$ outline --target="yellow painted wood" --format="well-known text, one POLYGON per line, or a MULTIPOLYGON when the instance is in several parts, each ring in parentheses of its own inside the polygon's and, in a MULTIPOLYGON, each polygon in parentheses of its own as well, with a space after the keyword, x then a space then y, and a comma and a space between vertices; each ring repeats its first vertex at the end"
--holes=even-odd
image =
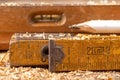
MULTIPOLYGON (((62 49, 64 53, 64 58, 62 61, 62 63, 56 63, 55 70, 56 71, 63 71, 80 70, 119 70, 120 68, 120 39, 114 38, 116 39, 111 38, 113 39, 108 39, 101 40, 103 39, 79 40, 55 40, 56 45, 58 46, 62 46, 62 49)), ((36 66, 44 65, 48 65, 48 59, 45 60, 47 61, 43 61, 42 58, 41 54, 41 50, 43 46, 48 45, 48 40, 19 40, 21 41, 17 41, 10 44, 10 62, 11 66, 21 66, 38 65, 36 66)))
POLYGON ((23 66, 38 65, 48 65, 48 60, 43 60, 41 56, 41 48, 46 45, 47 45, 47 41, 43 40, 45 41, 40 40, 42 41, 36 40, 38 41, 32 40, 22 40, 11 44, 10 47, 10 62, 11 66, 23 66))
POLYGON ((64 59, 63 59, 62 63, 56 63, 56 66, 55 71, 63 71, 80 70, 119 70, 120 68, 120 63, 119 65, 120 61, 119 59, 120 57, 120 40, 66 40, 62 41, 62 40, 60 41, 56 41, 56 44, 59 45, 63 46, 64 55, 65 55, 64 59))

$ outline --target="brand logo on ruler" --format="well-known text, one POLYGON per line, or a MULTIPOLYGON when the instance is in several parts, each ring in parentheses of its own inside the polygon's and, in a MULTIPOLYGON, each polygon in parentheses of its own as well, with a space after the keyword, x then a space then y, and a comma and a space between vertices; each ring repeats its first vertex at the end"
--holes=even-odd
POLYGON ((110 47, 106 47, 101 46, 97 47, 87 47, 87 54, 90 55, 97 55, 110 54, 110 47))

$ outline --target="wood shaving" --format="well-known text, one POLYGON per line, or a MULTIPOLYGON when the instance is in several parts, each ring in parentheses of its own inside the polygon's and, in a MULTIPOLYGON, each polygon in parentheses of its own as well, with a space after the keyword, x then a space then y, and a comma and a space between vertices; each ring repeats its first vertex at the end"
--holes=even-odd
POLYGON ((79 34, 67 33, 17 33, 13 35, 11 39, 10 44, 13 42, 16 42, 18 40, 47 40, 51 39, 58 40, 94 40, 92 39, 96 40, 98 39, 101 40, 113 40, 117 39, 118 41, 120 39, 120 35, 112 34, 107 35, 93 34, 94 35, 90 34, 83 34, 77 33, 79 34))
POLYGON ((50 72, 46 69, 45 69, 38 67, 34 68, 28 67, 10 67, 8 57, 9 57, 8 53, 10 52, 6 52, 6 53, 3 54, 2 52, 0 55, 0 60, 3 60, 5 64, 1 66, 0 67, 0 80, 44 80, 42 79, 47 80, 120 80, 120 72, 118 71, 82 71, 80 70, 68 72, 52 73, 50 72))
POLYGON ((72 5, 70 6, 79 5, 119 5, 119 3, 120 5, 119 0, 71 0, 67 1, 63 0, 51 0, 53 1, 45 0, 28 0, 30 1, 24 0, 1 0, 0 2, 0 6, 44 6, 45 5, 52 6, 57 4, 58 5, 65 5, 63 6, 68 5, 72 5))

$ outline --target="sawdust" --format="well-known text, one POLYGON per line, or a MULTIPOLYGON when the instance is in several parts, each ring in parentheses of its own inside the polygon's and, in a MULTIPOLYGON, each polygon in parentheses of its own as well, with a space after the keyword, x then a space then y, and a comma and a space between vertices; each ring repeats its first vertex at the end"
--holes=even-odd
POLYGON ((80 70, 68 72, 52 73, 50 72, 46 69, 41 68, 39 67, 35 68, 27 67, 10 67, 9 60, 9 50, 8 52, 2 53, 0 53, 0 80, 44 80, 42 79, 47 80, 120 80, 120 72, 118 71, 95 71, 97 72, 93 71, 95 72, 91 71, 82 71, 80 70))
POLYGON ((73 6, 76 5, 74 6, 78 5, 76 6, 83 5, 119 5, 120 4, 119 0, 71 0, 67 1, 63 0, 51 0, 53 1, 47 0, 28 0, 30 1, 24 0, 1 0, 0 2, 0 6, 45 6, 43 5, 51 6, 56 5, 54 6, 59 5, 64 6, 69 5, 73 6))

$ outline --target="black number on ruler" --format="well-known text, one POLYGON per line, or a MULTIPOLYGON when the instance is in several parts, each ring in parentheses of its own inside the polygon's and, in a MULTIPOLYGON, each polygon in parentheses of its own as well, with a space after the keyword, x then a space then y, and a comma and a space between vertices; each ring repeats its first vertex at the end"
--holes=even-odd
POLYGON ((104 47, 87 47, 87 54, 90 55, 100 55, 104 54, 104 50, 105 52, 104 47))

